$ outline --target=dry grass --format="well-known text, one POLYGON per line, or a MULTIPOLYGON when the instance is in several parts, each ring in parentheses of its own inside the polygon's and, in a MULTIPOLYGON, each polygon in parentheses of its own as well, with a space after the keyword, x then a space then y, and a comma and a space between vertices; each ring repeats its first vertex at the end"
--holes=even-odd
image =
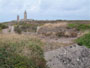
POLYGON ((52 23, 54 24, 50 23, 44 24, 44 25, 40 27, 43 27, 53 28, 58 27, 66 27, 67 26, 67 22, 62 22, 64 23, 52 23))
POLYGON ((0 43, 1 41, 7 43, 5 41, 15 42, 24 41, 33 40, 31 41, 41 40, 39 38, 34 35, 30 35, 18 34, 0 34, 0 43))
MULTIPOLYGON (((44 46, 44 42, 38 38, 38 37, 34 35, 30 35, 18 34, 0 34, 0 46, 5 45, 3 44, 8 45, 14 44, 11 46, 15 45, 16 48, 17 46, 16 50, 17 48, 17 52, 21 50, 20 49, 24 52, 27 53, 29 49, 28 48, 29 48, 32 50, 31 48, 35 45, 38 45, 42 50, 44 46), (29 45, 34 45, 30 48, 29 46, 29 45), (22 49, 23 47, 23 51, 22 49)), ((23 54, 24 54, 25 53, 23 53, 23 54)))
MULTIPOLYGON (((37 68, 38 67, 43 68, 41 67, 45 68, 45 62, 42 48, 44 44, 42 43, 40 39, 39 39, 35 36, 31 35, 33 36, 29 35, 25 35, 21 34, 23 35, 13 34, 0 34, 0 54, 2 54, 0 57, 1 58, 4 58, 2 59, 0 59, 1 60, 0 65, 1 67, 6 65, 7 66, 10 68, 13 66, 15 66, 19 64, 21 64, 18 66, 18 67, 12 67, 15 68, 30 68, 28 67, 32 68, 30 67, 37 68), (21 58, 28 59, 24 61, 25 60, 21 60, 21 58), (24 63, 25 65, 24 64, 25 67, 23 67, 23 66, 23 64, 21 63, 24 63), (8 61, 10 61, 10 64, 9 62, 5 62, 8 61), (18 55, 16 56, 14 57, 14 55, 18 55), (12 59, 13 57, 16 59, 12 59), (10 60, 8 60, 9 57, 10 60), (4 62, 3 60, 4 60, 6 61, 4 62), (19 67, 20 65, 22 67, 21 67, 19 67), (19 59, 17 58, 20 57, 19 59), (20 62, 18 63, 15 62, 20 62), (7 64, 9 63, 10 65, 7 64), (8 54, 5 54, 6 53, 8 54), (3 57, 2 56, 3 54, 3 57)), ((4 67, 2 68, 6 68, 8 67, 4 67)))

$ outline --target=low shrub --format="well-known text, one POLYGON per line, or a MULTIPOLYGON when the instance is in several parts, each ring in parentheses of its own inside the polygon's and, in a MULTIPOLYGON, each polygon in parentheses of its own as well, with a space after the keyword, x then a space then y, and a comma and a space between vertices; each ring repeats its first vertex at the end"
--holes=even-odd
POLYGON ((64 32, 59 32, 55 35, 58 37, 60 37, 64 36, 64 32))
POLYGON ((22 23, 17 24, 19 25, 19 29, 23 32, 36 32, 38 24, 25 23, 24 22, 22 23))
POLYGON ((17 27, 16 25, 14 31, 19 34, 23 33, 22 32, 21 28, 17 25, 17 27))
POLYGON ((68 27, 71 28, 76 28, 78 30, 85 30, 90 29, 90 24, 84 24, 77 23, 73 24, 68 24, 68 27))
POLYGON ((5 36, 0 37, 0 68, 46 68, 46 61, 45 61, 42 48, 43 44, 40 40, 35 38, 31 38, 28 36, 24 36, 16 35, 12 36, 8 35, 7 37, 5 36))
POLYGON ((0 28, 3 29, 7 28, 9 27, 3 24, 0 24, 0 28))
POLYGON ((79 45, 83 45, 89 48, 90 48, 90 33, 86 34, 83 36, 77 39, 76 41, 79 45))

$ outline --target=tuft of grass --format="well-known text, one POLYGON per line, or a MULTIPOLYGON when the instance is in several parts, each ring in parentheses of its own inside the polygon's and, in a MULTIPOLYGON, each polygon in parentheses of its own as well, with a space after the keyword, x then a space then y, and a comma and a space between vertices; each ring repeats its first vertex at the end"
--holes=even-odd
POLYGON ((27 35, 29 36, 22 35, 15 34, 11 35, 0 35, 0 68, 46 68, 46 61, 45 61, 42 48, 44 44, 43 42, 35 37, 34 37, 27 35))
POLYGON ((89 33, 87 34, 86 34, 83 36, 77 39, 76 38, 76 42, 80 45, 83 45, 89 48, 90 48, 90 33, 89 33))

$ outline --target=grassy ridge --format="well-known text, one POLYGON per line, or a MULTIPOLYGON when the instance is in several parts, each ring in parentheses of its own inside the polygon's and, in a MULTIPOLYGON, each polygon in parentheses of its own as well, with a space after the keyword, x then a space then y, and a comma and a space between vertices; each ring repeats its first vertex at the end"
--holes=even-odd
POLYGON ((46 68, 46 60, 45 62, 43 53, 42 48, 44 44, 38 39, 35 37, 34 38, 29 36, 21 35, 0 35, 0 68, 46 68))
POLYGON ((76 24, 72 23, 74 24, 68 24, 68 27, 71 28, 76 28, 78 30, 86 30, 90 29, 90 24, 86 24, 74 23, 76 24))

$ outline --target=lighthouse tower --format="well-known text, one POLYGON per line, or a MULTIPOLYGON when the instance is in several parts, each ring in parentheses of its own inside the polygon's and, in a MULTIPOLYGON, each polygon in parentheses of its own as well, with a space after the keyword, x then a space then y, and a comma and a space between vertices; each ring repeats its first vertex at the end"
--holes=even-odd
POLYGON ((24 21, 28 20, 27 19, 27 12, 25 10, 24 15, 24 21))
POLYGON ((19 22, 19 15, 17 15, 17 22, 19 22))

